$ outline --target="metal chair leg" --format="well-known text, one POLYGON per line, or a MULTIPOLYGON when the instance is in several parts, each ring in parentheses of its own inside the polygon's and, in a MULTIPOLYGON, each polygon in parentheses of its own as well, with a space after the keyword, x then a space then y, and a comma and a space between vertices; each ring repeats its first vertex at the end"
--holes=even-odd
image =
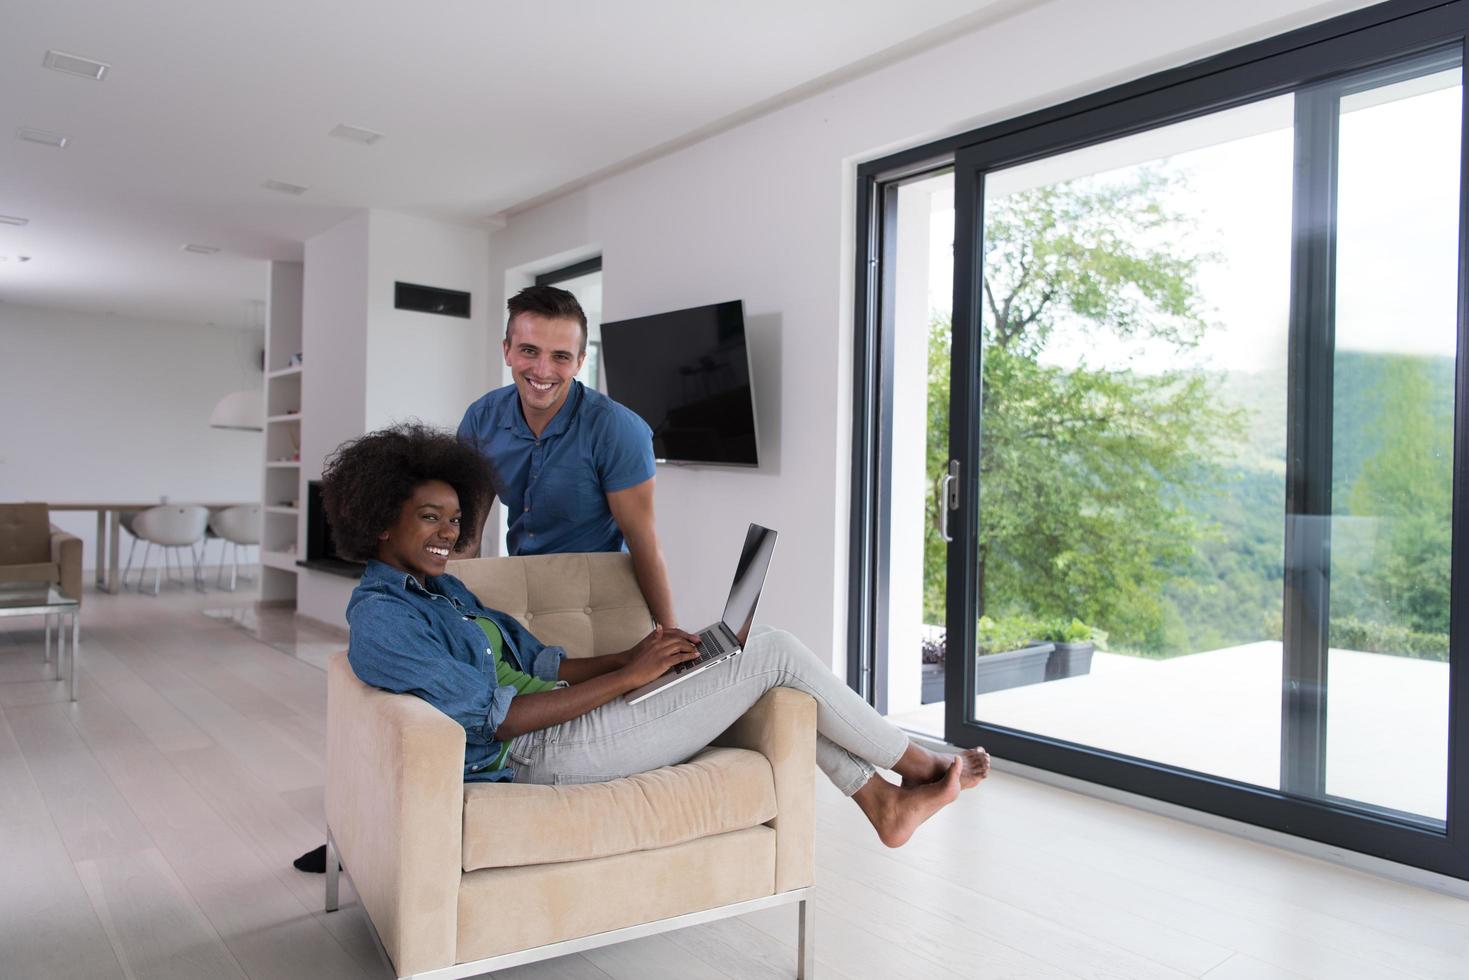
POLYGON ((65 680, 64 665, 66 646, 66 638, 68 622, 65 612, 57 614, 56 643, 56 680, 65 680))
POLYGON ((337 911, 339 905, 339 860, 334 839, 328 831, 325 859, 325 912, 337 911))
MULTIPOLYGON (((137 582, 132 586, 137 592, 142 592, 142 582, 146 574, 147 563, 151 553, 151 542, 144 541, 145 546, 141 562, 139 564, 139 572, 137 582)), ((129 587, 126 576, 122 582, 122 588, 124 591, 129 587)))
POLYGON ((196 590, 202 593, 206 591, 202 570, 197 554, 192 547, 189 548, 193 570, 193 577, 196 590))
POLYGON ((124 588, 129 573, 130 573, 137 544, 139 539, 133 536, 129 551, 129 555, 121 580, 124 588))
POLYGON ((797 980, 814 980, 815 972, 814 943, 814 908, 811 899, 803 899, 798 904, 798 965, 797 980))
POLYGON ((232 592, 236 591, 236 580, 238 569, 238 555, 239 545, 226 539, 222 539, 220 554, 220 563, 216 583, 219 588, 232 592), (224 579, 226 567, 226 553, 231 556, 232 560, 228 587, 224 583, 224 579))
POLYGON ((79 610, 74 610, 71 615, 72 634, 69 667, 70 700, 74 703, 77 699, 78 681, 78 668, 80 617, 79 610))
POLYGON ((161 593, 161 585, 165 567, 167 563, 167 549, 160 546, 162 553, 162 560, 155 572, 155 586, 152 594, 156 597, 161 593))

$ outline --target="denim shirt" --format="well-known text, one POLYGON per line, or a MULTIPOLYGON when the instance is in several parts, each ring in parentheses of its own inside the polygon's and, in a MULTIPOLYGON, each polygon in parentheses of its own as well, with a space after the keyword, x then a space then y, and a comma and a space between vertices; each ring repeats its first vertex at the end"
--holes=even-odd
POLYGON ((504 652, 519 669, 551 681, 557 680, 564 649, 542 644, 511 616, 482 606, 461 581, 450 575, 427 577, 422 587, 411 575, 373 559, 348 602, 347 615, 350 627, 348 660, 356 676, 365 683, 391 692, 416 694, 459 723, 466 730, 465 777, 467 781, 513 779, 513 769, 486 770, 503 748, 495 736, 517 691, 512 685, 497 685, 493 660, 482 627, 465 615, 489 617, 500 630, 505 640, 504 652))

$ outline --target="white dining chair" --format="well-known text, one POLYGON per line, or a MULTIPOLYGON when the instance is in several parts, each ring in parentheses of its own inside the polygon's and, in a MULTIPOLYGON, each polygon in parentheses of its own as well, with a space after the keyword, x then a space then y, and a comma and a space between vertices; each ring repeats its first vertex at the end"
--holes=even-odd
MULTIPOLYGON (((193 566, 196 589, 204 590, 195 546, 203 539, 209 515, 204 506, 171 504, 154 507, 139 514, 134 523, 137 536, 146 543, 137 587, 141 591, 152 547, 156 545, 163 551, 162 559, 155 576, 154 596, 159 594, 169 551, 187 550, 193 566)), ((182 560, 176 553, 180 576, 182 585, 182 560)))
POLYGON ((240 547, 258 547, 261 537, 262 514, 260 505, 241 505, 222 509, 210 514, 209 525, 222 541, 220 565, 216 584, 222 588, 225 568, 224 557, 226 548, 232 549, 228 591, 235 591, 237 578, 244 578, 248 581, 251 577, 240 573, 240 547))

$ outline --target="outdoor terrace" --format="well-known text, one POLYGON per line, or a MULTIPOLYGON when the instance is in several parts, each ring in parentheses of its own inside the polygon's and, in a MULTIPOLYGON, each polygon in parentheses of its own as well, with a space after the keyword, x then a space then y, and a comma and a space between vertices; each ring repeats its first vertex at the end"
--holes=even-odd
MULTIPOLYGON (((1270 788, 1279 788, 1282 654, 1280 642, 1260 642, 1163 660, 1096 651, 1090 674, 983 694, 977 700, 977 717, 990 723, 1270 788)), ((1327 794, 1442 820, 1446 812, 1449 664, 1333 648, 1328 655, 1327 794)), ((889 717, 912 731, 942 736, 944 704, 940 702, 889 717)))

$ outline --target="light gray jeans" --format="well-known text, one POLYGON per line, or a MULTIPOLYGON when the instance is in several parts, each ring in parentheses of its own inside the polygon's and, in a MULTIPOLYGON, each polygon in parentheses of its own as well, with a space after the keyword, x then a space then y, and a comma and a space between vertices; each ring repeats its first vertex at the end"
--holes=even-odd
POLYGON ((798 639, 784 631, 756 628, 740 654, 633 706, 621 697, 567 722, 516 737, 508 754, 518 783, 565 784, 606 781, 685 761, 707 746, 772 688, 783 685, 812 695, 818 704, 816 763, 844 795, 852 795, 873 776, 877 768, 891 768, 909 746, 908 738, 850 689, 798 639))

